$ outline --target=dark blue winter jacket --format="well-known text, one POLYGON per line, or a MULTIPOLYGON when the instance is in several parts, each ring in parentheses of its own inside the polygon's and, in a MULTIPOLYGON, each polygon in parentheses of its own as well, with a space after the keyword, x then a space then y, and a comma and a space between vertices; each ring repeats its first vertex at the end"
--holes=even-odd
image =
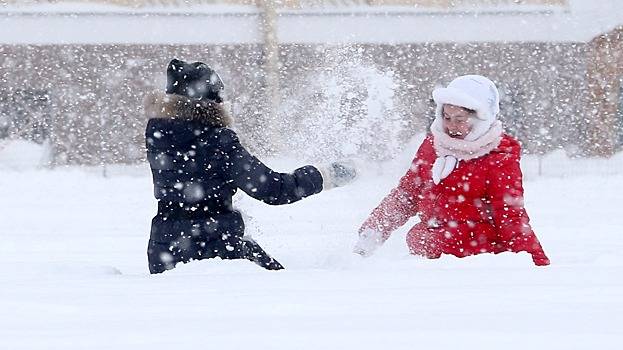
POLYGON ((232 197, 239 188, 252 197, 272 205, 291 203, 322 191, 323 180, 319 171, 314 166, 303 166, 290 174, 273 171, 252 155, 242 146, 235 132, 228 128, 230 120, 222 105, 210 101, 194 102, 177 95, 154 95, 146 100, 146 112, 150 118, 146 130, 147 157, 152 171, 155 197, 158 201, 158 213, 152 222, 151 241, 178 247, 198 243, 202 247, 212 240, 223 240, 230 236, 241 237, 244 233, 244 225, 241 215, 232 206, 232 197))

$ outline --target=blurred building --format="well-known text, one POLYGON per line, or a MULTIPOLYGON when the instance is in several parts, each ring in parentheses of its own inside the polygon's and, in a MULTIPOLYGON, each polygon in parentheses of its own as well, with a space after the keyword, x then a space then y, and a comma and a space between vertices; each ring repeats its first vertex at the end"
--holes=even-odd
MULTIPOLYGON (((328 87, 310 83, 317 75, 344 72, 352 60, 376 69, 384 77, 390 74, 395 84, 392 110, 405 130, 402 139, 427 128, 432 114, 430 90, 460 74, 475 73, 490 76, 502 90, 502 116, 508 131, 520 138, 528 153, 543 153, 562 148, 571 154, 608 156, 621 149, 623 141, 623 104, 621 96, 623 3, 613 0, 595 2, 579 0, 309 0, 192 0, 26 1, 0 0, 0 25, 5 28, 0 37, 0 138, 26 138, 35 141, 50 140, 57 164, 94 164, 104 162, 134 162, 143 159, 143 126, 141 100, 146 91, 164 86, 164 68, 171 57, 209 62, 223 75, 239 129, 253 150, 268 154, 303 125, 304 118, 323 118, 317 104, 325 99, 328 87)), ((350 121, 366 116, 366 91, 361 87, 373 85, 378 77, 347 77, 342 81, 351 81, 340 99, 340 112, 350 121)), ((389 133, 378 137, 397 137, 389 133)))

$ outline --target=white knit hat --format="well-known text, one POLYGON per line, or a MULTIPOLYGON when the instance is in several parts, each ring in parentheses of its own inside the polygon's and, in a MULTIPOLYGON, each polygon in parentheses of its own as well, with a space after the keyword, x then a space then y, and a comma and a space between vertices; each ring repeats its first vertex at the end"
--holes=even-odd
POLYGON ((476 75, 466 75, 455 78, 446 88, 438 88, 433 91, 433 98, 436 103, 436 119, 440 121, 444 103, 472 109, 476 111, 476 118, 472 122, 472 130, 464 139, 470 141, 475 140, 487 132, 496 119, 499 112, 499 93, 497 88, 493 82, 484 76, 476 75))

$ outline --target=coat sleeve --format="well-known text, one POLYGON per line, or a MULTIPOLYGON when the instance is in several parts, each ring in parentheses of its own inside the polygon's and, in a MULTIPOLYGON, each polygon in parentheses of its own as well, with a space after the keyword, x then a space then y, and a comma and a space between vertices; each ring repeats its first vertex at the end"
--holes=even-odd
POLYGON ((235 132, 229 129, 222 129, 220 138, 222 147, 228 156, 227 167, 229 176, 235 185, 250 196, 265 203, 272 205, 281 205, 295 202, 311 195, 321 192, 323 188, 323 180, 319 170, 310 165, 299 168, 290 173, 281 173, 273 171, 245 149, 241 144, 235 132))
POLYGON ((498 244, 501 251, 507 250, 516 252, 525 251, 531 254, 536 265, 548 265, 549 261, 529 223, 529 218, 524 206, 522 179, 519 154, 510 154, 499 154, 492 160, 488 192, 491 203, 493 221, 498 231, 498 244))
POLYGON ((390 192, 372 212, 359 229, 359 234, 368 228, 382 233, 384 239, 388 239, 392 232, 403 225, 413 216, 417 213, 418 198, 416 194, 420 192, 422 184, 419 174, 419 167, 422 162, 422 145, 406 174, 400 180, 397 187, 391 190, 390 192))

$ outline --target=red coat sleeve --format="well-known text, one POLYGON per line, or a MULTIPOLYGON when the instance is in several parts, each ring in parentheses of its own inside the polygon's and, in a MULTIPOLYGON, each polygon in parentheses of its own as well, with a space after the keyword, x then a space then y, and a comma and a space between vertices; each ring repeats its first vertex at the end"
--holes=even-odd
POLYGON ((418 173, 419 167, 422 162, 423 144, 418 151, 415 158, 412 162, 410 168, 400 180, 397 187, 391 190, 390 192, 372 212, 359 230, 360 233, 366 229, 372 229, 382 233, 386 240, 391 234, 395 230, 406 223, 409 219, 417 213, 417 208, 418 200, 417 195, 420 191, 422 185, 422 181, 418 173))
POLYGON ((498 231, 498 244, 501 251, 507 250, 516 252, 525 251, 531 254, 536 265, 548 265, 549 261, 530 225, 528 215, 524 207, 524 192, 522 184, 522 173, 520 167, 520 159, 519 152, 497 154, 493 157, 489 179, 489 188, 488 192, 491 203, 493 221, 498 231))

